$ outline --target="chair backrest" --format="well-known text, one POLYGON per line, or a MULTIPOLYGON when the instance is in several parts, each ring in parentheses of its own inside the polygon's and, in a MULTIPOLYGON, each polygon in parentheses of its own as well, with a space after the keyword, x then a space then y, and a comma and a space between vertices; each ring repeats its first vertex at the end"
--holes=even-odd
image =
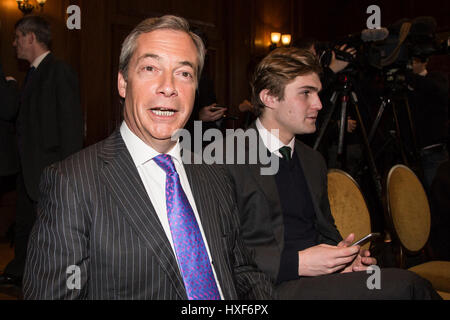
MULTIPOLYGON (((350 175, 343 171, 338 169, 330 169, 328 173, 328 195, 331 211, 335 221, 337 229, 344 238, 351 233, 355 233, 355 240, 359 239, 371 232, 371 228, 370 215, 363 195, 357 183, 350 175)), ((363 246, 364 250, 369 247, 370 243, 363 246)))
POLYGON ((387 200, 388 210, 394 230, 402 246, 411 253, 416 253, 424 247, 429 237, 431 224, 431 218, 430 209, 426 193, 421 183, 412 170, 403 165, 395 165, 389 172, 387 180, 387 200))

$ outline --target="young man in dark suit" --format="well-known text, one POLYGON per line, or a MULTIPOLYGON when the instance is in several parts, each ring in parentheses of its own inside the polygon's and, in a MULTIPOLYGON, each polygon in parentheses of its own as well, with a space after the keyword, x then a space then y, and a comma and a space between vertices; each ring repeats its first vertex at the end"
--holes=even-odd
POLYGON ((68 65, 56 59, 50 51, 52 37, 50 27, 47 21, 38 16, 26 16, 17 22, 15 26, 15 37, 13 45, 16 49, 17 58, 27 61, 31 64, 17 102, 0 109, 1 117, 7 120, 16 122, 17 139, 21 170, 18 179, 17 187, 18 197, 16 213, 15 246, 15 256, 5 269, 4 274, 0 276, 0 284, 12 284, 21 285, 25 261, 28 238, 36 216, 36 206, 39 195, 38 185, 41 174, 44 168, 53 163, 61 160, 81 149, 83 144, 83 125, 77 76, 68 65))
POLYGON ((376 264, 376 260, 370 256, 370 252, 357 246, 350 246, 354 240, 354 234, 346 235, 344 241, 336 228, 330 209, 327 191, 327 168, 321 155, 296 139, 294 135, 313 133, 316 129, 316 120, 322 105, 318 95, 322 87, 319 76, 321 68, 315 56, 310 51, 293 48, 282 48, 273 51, 259 63, 254 75, 252 85, 253 94, 252 101, 258 117, 249 130, 256 132, 258 143, 246 143, 236 146, 234 153, 247 161, 255 159, 255 155, 267 154, 280 163, 275 167, 272 160, 269 167, 278 168, 272 175, 262 174, 264 166, 261 161, 254 164, 247 162, 243 164, 229 164, 225 166, 231 177, 235 186, 243 238, 247 246, 252 252, 259 268, 269 275, 282 299, 382 299, 439 298, 428 282, 408 271, 393 269, 381 270, 381 289, 371 290, 367 282, 370 275, 366 273, 368 266, 376 264))
POLYGON ((189 164, 178 140, 173 138, 173 134, 185 125, 192 111, 196 88, 204 59, 204 47, 200 38, 191 32, 185 19, 173 16, 145 19, 131 32, 122 45, 118 78, 118 91, 124 102, 124 123, 108 138, 45 170, 42 179, 38 219, 31 235, 24 281, 24 297, 29 299, 270 299, 273 288, 267 277, 258 270, 248 254, 238 233, 239 226, 235 200, 228 177, 216 166, 189 164))

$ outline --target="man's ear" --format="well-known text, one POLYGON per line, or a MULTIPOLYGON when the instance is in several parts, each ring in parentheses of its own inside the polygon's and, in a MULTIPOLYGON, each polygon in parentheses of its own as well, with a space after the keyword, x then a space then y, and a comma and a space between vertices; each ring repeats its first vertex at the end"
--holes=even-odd
POLYGON ((271 95, 268 89, 263 89, 259 94, 260 99, 267 108, 273 109, 275 105, 275 104, 278 100, 275 96, 271 95))
POLYGON ((127 82, 123 76, 121 72, 119 72, 118 75, 118 91, 120 96, 125 99, 126 94, 127 82))
POLYGON ((30 45, 37 41, 35 33, 31 32, 30 32, 26 34, 27 38, 27 41, 30 45))

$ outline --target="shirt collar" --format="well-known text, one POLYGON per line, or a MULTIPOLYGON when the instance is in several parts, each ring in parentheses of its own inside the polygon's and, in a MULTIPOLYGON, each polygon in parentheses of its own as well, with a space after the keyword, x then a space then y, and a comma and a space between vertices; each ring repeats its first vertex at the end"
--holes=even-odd
POLYGON ((260 136, 265 146, 270 152, 275 154, 280 157, 282 157, 278 150, 283 147, 287 146, 291 148, 291 158, 293 155, 295 143, 295 137, 293 137, 291 141, 286 145, 283 144, 279 139, 275 132, 273 132, 274 134, 266 129, 262 124, 259 118, 256 121, 256 126, 260 136))
MULTIPOLYGON (((160 153, 148 145, 132 132, 127 125, 125 121, 123 121, 120 128, 120 132, 127 148, 129 151, 134 162, 137 167, 141 166, 160 154, 160 153)), ((171 156, 173 160, 177 161, 180 164, 182 164, 181 151, 181 147, 178 139, 175 145, 167 154, 171 156)))
POLYGON ((419 75, 424 77, 427 76, 428 72, 427 69, 425 69, 420 73, 419 74, 419 75))
POLYGON ((46 52, 36 58, 31 65, 31 67, 35 67, 37 69, 40 64, 44 59, 50 52, 51 51, 46 51, 46 52))

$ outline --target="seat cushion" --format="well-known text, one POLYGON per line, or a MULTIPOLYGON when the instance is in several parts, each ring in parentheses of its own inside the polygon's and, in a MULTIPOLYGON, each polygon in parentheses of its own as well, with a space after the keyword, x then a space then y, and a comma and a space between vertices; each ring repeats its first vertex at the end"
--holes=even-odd
POLYGON ((441 296, 443 300, 450 300, 450 293, 439 291, 436 292, 441 296))
POLYGON ((433 286, 434 290, 450 293, 450 261, 432 261, 426 263, 415 266, 409 269, 409 270, 414 272, 420 276, 430 281, 433 286))
MULTIPOLYGON (((328 174, 328 196, 330 204, 330 208, 337 228, 341 235, 345 238, 351 233, 355 233, 355 240, 358 240, 371 232, 371 226, 370 215, 363 195, 360 190, 358 185, 354 179, 342 170, 335 169, 331 169, 328 174)), ((367 244, 362 247, 367 250, 371 244, 367 244)))

